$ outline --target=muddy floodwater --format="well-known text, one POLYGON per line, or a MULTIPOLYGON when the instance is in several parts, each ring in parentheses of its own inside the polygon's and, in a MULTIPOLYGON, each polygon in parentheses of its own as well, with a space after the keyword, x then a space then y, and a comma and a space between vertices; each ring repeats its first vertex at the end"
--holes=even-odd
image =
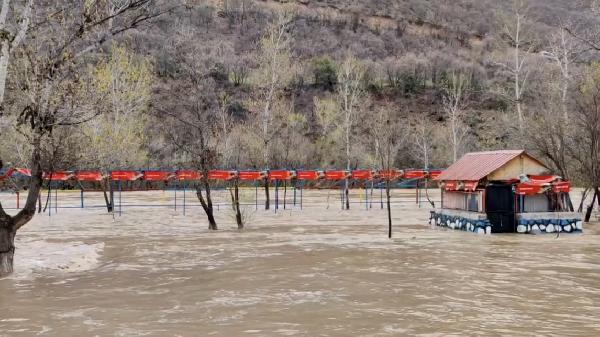
MULTIPOLYGON (((285 210, 253 212, 253 191, 246 191, 248 228, 240 232, 234 229, 230 211, 222 206, 217 213, 221 231, 208 232, 205 219, 188 191, 185 217, 180 192, 176 211, 173 191, 124 193, 122 215, 113 218, 100 208, 72 209, 59 208, 57 213, 39 215, 18 234, 14 275, 0 280, 0 336, 421 336, 600 336, 600 237, 594 224, 584 228, 584 235, 482 235, 432 228, 426 224, 429 209, 424 201, 420 209, 415 203, 414 191, 394 192, 394 239, 387 240, 386 215, 375 192, 373 203, 365 203, 364 192, 353 190, 351 211, 341 211, 338 192, 304 192, 303 210, 289 205, 293 200, 288 191, 285 210), (139 203, 158 207, 132 207, 139 203)), ((79 206, 78 192, 59 192, 59 206, 79 206)), ((99 196, 86 196, 87 205, 100 205, 99 196)), ((2 194, 3 205, 12 203, 11 196, 2 194)))

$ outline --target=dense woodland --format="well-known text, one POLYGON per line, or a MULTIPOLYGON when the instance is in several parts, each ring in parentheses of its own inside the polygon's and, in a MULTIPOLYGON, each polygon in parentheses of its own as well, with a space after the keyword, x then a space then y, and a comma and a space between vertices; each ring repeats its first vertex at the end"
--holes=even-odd
MULTIPOLYGON (((545 161, 564 177, 596 192, 600 183, 600 35, 600 2, 592 0, 433 1, 411 0, 388 1, 242 0, 97 0, 71 1, 3 0, 0 15, 0 167, 25 166, 33 171, 26 208, 13 218, 0 210, 0 255, 11 249, 15 231, 32 218, 44 170, 72 169, 159 168, 192 168, 204 171, 221 167, 243 169, 286 168, 443 168, 471 150, 525 148, 545 161)), ((210 188, 208 180, 197 192, 208 214, 210 207, 210 188)))

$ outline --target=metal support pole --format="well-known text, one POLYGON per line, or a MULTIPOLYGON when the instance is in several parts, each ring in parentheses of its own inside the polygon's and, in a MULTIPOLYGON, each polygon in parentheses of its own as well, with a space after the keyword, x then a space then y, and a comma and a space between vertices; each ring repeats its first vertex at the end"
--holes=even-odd
POLYGON ((300 191, 300 207, 302 211, 303 208, 303 193, 304 181, 301 182, 300 191))
POLYGON ((84 207, 84 193, 83 188, 81 188, 80 193, 81 208, 83 209, 84 207))
POLYGON ((297 185, 297 181, 294 181, 293 192, 293 205, 296 206, 296 197, 297 185))
POLYGON ((258 185, 259 185, 257 181, 255 181, 255 210, 258 210, 258 185))
POLYGON ((48 210, 48 214, 49 218, 51 216, 52 204, 52 196, 51 183, 49 180, 48 185, 48 189, 49 189, 48 193, 47 206, 48 210))
POLYGON ((58 209, 58 200, 57 202, 58 198, 58 190, 59 189, 55 188, 55 204, 54 202, 55 210, 55 214, 57 213, 58 209))
POLYGON ((368 210, 369 208, 368 190, 368 186, 366 182, 365 183, 365 209, 368 210))
POLYGON ((177 211, 177 195, 178 183, 175 184, 174 197, 174 210, 177 211))
POLYGON ((278 205, 279 202, 278 197, 278 181, 276 178, 275 183, 275 213, 277 213, 278 205))
POLYGON ((183 214, 185 217, 186 213, 186 184, 187 183, 183 182, 183 214))
POLYGON ((123 215, 122 214, 122 181, 119 180, 119 216, 123 215))
POLYGON ((284 190, 283 203, 283 207, 285 211, 286 208, 286 204, 287 188, 287 180, 284 180, 284 190))
POLYGON ((385 208, 383 206, 383 190, 381 186, 380 188, 380 199, 381 209, 385 208))
POLYGON ((344 204, 345 198, 344 199, 345 194, 344 193, 345 191, 340 184, 340 190, 341 206, 342 211, 344 208, 344 204))

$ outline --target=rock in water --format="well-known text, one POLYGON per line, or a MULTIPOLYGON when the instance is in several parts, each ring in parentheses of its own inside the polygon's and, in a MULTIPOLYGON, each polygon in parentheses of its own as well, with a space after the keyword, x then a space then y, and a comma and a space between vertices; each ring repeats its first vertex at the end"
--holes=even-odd
POLYGON ((517 230, 518 233, 526 233, 527 231, 527 227, 524 225, 518 225, 517 230))
POLYGON ((485 230, 486 234, 492 234, 492 230, 491 226, 487 226, 485 230))
POLYGON ((534 225, 533 225, 531 230, 534 231, 540 231, 540 227, 536 224, 534 225))
POLYGON ((485 234, 485 230, 483 228, 479 227, 478 229, 477 227, 476 233, 479 234, 485 234))
POLYGON ((546 227, 546 231, 547 233, 551 233, 555 232, 554 225, 550 224, 546 227))
POLYGON ((563 227, 563 230, 566 232, 571 232, 572 228, 571 229, 571 225, 567 225, 563 227))
POLYGON ((532 232, 531 230, 530 234, 535 235, 541 235, 542 233, 543 232, 539 229, 532 229, 532 232))
POLYGON ((539 227, 540 230, 542 231, 546 231, 546 225, 541 224, 539 227))
POLYGON ((577 230, 583 230, 583 223, 582 221, 578 221, 577 220, 576 225, 577 230))

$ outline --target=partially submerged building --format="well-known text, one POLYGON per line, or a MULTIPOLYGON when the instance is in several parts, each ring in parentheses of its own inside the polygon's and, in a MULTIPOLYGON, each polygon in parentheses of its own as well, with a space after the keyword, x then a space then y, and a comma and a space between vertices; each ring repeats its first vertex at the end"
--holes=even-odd
POLYGON ((479 233, 508 233, 575 232, 582 231, 581 214, 573 212, 573 207, 569 196, 570 184, 559 177, 551 174, 550 169, 541 162, 522 150, 479 152, 467 154, 441 174, 437 179, 440 183, 442 195, 441 208, 431 212, 430 224, 479 233))

